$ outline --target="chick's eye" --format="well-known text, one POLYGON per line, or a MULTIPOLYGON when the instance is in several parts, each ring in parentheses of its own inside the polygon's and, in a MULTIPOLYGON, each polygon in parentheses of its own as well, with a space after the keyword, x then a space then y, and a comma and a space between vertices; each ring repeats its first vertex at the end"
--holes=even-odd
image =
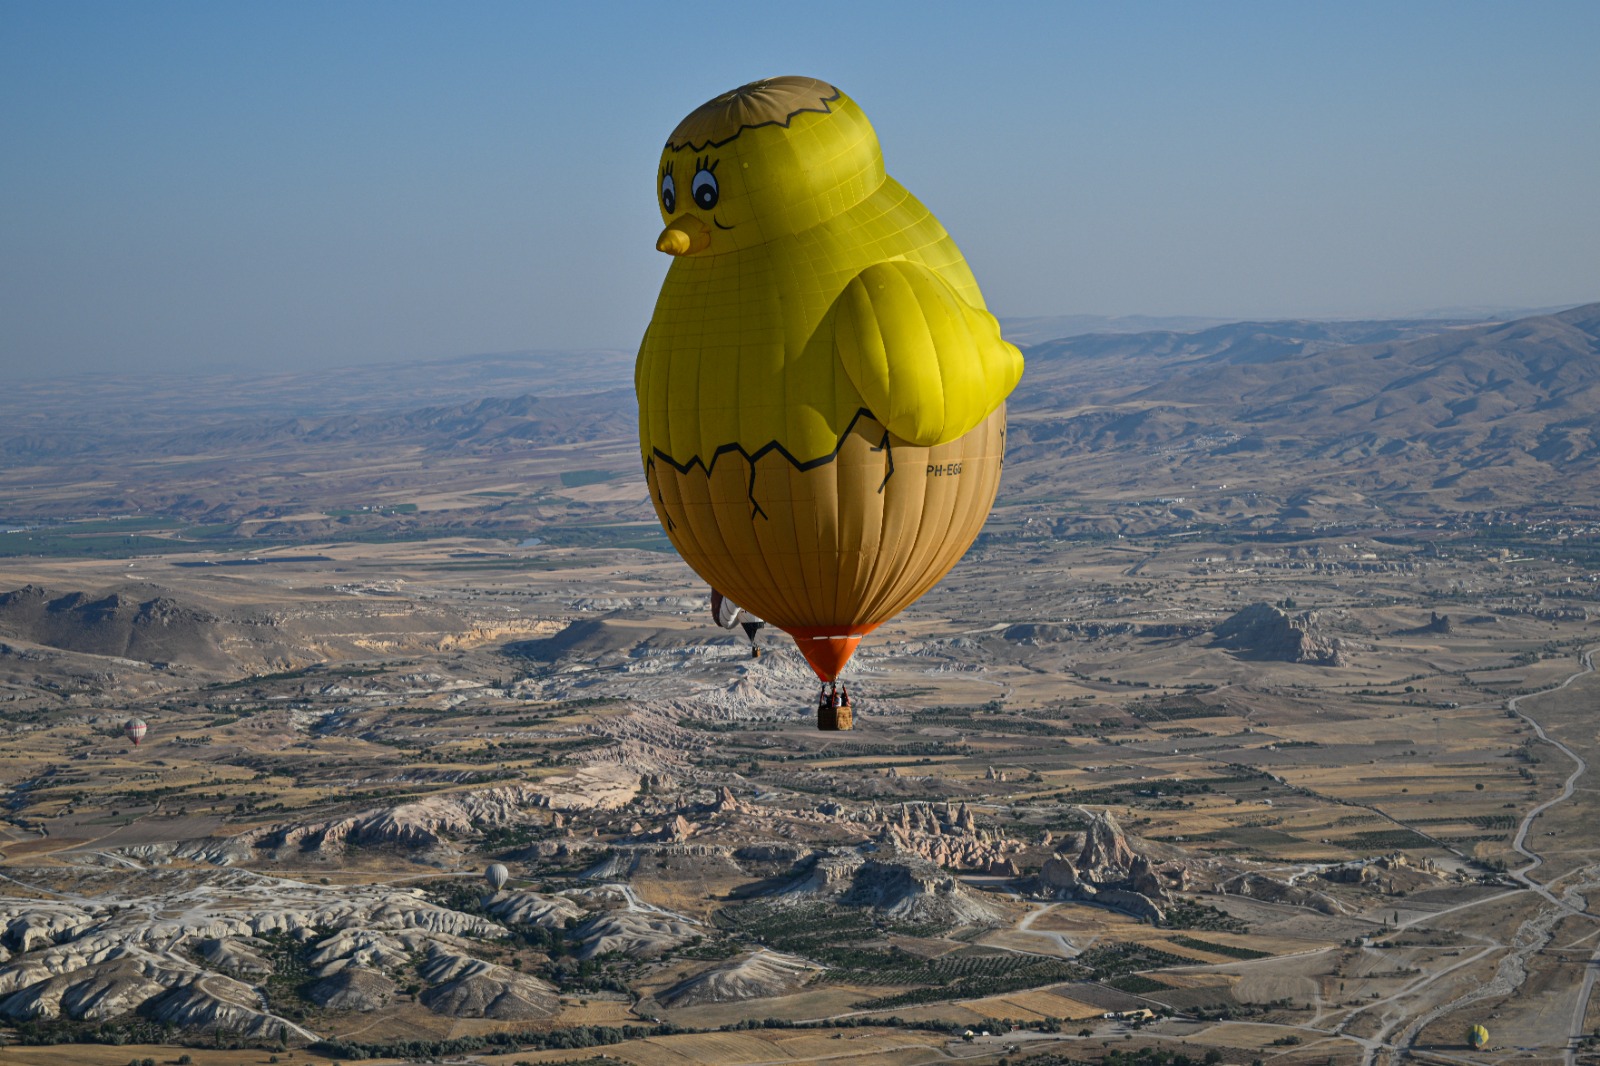
POLYGON ((710 170, 702 168, 693 177, 691 190, 693 199, 696 205, 703 210, 710 210, 717 204, 719 196, 718 184, 713 174, 710 170))
POLYGON ((672 214, 676 207, 676 199, 675 184, 671 173, 663 174, 661 185, 660 196, 662 205, 667 214, 672 214))

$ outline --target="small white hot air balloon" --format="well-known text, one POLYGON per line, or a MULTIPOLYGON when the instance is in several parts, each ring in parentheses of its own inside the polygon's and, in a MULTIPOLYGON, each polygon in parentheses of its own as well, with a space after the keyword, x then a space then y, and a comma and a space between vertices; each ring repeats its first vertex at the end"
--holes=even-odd
POLYGON ((504 864, 496 863, 488 866, 485 872, 485 879, 495 892, 499 892, 507 882, 509 878, 508 868, 504 864))
POLYGON ((123 727, 123 732, 132 742, 134 746, 138 746, 142 738, 146 735, 148 728, 147 723, 141 719, 136 717, 128 720, 123 727))

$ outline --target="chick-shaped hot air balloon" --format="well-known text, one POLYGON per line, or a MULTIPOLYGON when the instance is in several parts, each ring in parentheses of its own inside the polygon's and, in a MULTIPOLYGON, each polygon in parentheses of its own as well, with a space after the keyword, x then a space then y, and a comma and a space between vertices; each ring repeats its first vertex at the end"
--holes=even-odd
POLYGON ((833 682, 863 636, 928 591, 965 554, 987 517, 998 487, 1004 444, 1004 401, 1023 373, 1021 353, 1003 339, 959 250, 933 214, 886 174, 875 132, 856 102, 829 84, 811 78, 783 77, 746 84, 695 109, 669 136, 654 185, 665 226, 656 246, 673 257, 636 364, 642 451, 651 497, 669 537, 691 567, 724 595, 792 635, 820 678, 833 682))

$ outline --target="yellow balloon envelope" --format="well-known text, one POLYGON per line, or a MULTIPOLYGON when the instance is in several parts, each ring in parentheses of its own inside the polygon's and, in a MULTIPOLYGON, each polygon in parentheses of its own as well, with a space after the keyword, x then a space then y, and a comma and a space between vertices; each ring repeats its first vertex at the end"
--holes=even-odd
POLYGON ((1475 1049, 1481 1049, 1487 1046, 1489 1038, 1487 1028, 1480 1024, 1470 1027, 1467 1038, 1469 1046, 1475 1049))
POLYGON ((730 599, 791 634, 820 678, 835 680, 863 636, 928 591, 963 556, 983 525, 998 489, 1005 439, 1004 401, 1023 373, 1021 353, 1003 339, 958 248, 932 214, 885 172, 874 130, 856 103, 830 84, 787 76, 751 83, 704 104, 678 124, 662 153, 655 191, 665 224, 656 248, 674 256, 636 363, 642 457, 653 503, 670 539, 695 572, 730 599))

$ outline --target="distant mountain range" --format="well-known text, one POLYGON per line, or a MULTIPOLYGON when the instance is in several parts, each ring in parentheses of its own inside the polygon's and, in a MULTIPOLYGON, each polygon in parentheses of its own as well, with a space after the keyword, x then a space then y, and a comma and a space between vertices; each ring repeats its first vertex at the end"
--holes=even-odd
POLYGON ((190 418, 142 417, 149 409, 95 422, 93 432, 86 432, 83 420, 61 420, 0 439, 0 456, 31 460, 103 455, 110 449, 137 456, 248 453, 253 457, 298 446, 355 445, 374 447, 390 444, 443 453, 464 449, 490 452, 524 443, 569 444, 636 432, 632 389, 615 389, 574 395, 491 397, 458 404, 399 410, 350 411, 336 414, 216 418, 200 411, 190 418))
POLYGON ((1019 346, 1037 345, 1048 341, 1094 333, 1128 334, 1160 331, 1189 332, 1227 324, 1238 320, 1220 317, 1186 316, 1128 316, 1065 315, 1061 316, 1001 317, 1000 322, 1004 337, 1019 346))
POLYGON ((1600 306, 1599 302, 1547 316, 1477 327, 1450 327, 1414 322, 1305 322, 1237 323, 1190 333, 1096 334, 1055 341, 1028 349, 1028 370, 1013 402, 1018 409, 1070 408, 1090 397, 1145 406, 1156 402, 1206 407, 1206 416, 1297 437, 1340 437, 1365 433, 1435 441, 1442 446, 1477 443, 1476 429, 1493 436, 1495 424, 1515 422, 1521 429, 1507 441, 1540 448, 1541 434, 1527 435, 1529 426, 1583 429, 1600 414, 1600 306))
POLYGON ((1236 323, 1194 332, 1085 335, 1029 348, 1028 369, 1011 405, 1018 416, 1011 438, 1019 458, 1126 450, 1184 448, 1191 456, 1257 453, 1286 469, 1307 461, 1335 464, 1349 484, 1430 498, 1433 504, 1510 503, 1542 494, 1569 495, 1572 478, 1594 479, 1600 456, 1600 303, 1553 314, 1477 327, 1425 321, 1236 323))
MULTIPOLYGON (((1513 321, 1474 324, 1448 319, 1234 322, 1198 328, 1086 333, 1028 346, 1026 374, 1013 398, 1007 486, 1034 479, 1029 462, 1070 460, 1084 485, 1141 478, 1154 485, 1228 481, 1228 471, 1264 482, 1336 484, 1426 510, 1496 506, 1546 496, 1569 498, 1583 486, 1600 487, 1600 303, 1513 321)), ((244 379, 206 379, 190 389, 166 378, 86 395, 59 384, 32 382, 0 399, 0 457, 18 469, 33 463, 28 484, 50 479, 49 465, 75 463, 103 479, 132 459, 203 457, 213 474, 234 456, 256 471, 295 469, 297 453, 334 446, 348 459, 389 454, 487 456, 527 447, 627 439, 636 431, 630 355, 530 353, 244 379), (482 387, 521 393, 483 397, 482 387)), ((1061 328, 1084 319, 1031 319, 1061 328)))
MULTIPOLYGON (((1245 321, 1237 318, 1209 316, 1155 316, 1143 315, 1111 316, 1081 314, 1049 316, 1001 316, 1000 321, 1004 336, 1015 344, 1027 346, 1093 333, 1195 332, 1245 321)), ((1538 308, 1516 308, 1483 306, 1434 309, 1381 319, 1305 319, 1331 325, 1358 321, 1377 322, 1450 323, 1468 325, 1483 324, 1557 313, 1567 308, 1565 304, 1538 308)), ((1275 324, 1291 320, 1263 320, 1275 324)))
POLYGON ((340 413, 409 410, 426 405, 462 404, 489 396, 513 396, 529 392, 544 397, 584 393, 631 384, 635 352, 615 350, 531 351, 481 354, 429 360, 336 366, 318 370, 278 371, 272 368, 195 373, 170 372, 118 375, 74 375, 11 381, 0 395, 0 418, 10 431, 54 422, 63 417, 121 420, 136 406, 145 415, 181 414, 186 418, 298 418, 340 413))

